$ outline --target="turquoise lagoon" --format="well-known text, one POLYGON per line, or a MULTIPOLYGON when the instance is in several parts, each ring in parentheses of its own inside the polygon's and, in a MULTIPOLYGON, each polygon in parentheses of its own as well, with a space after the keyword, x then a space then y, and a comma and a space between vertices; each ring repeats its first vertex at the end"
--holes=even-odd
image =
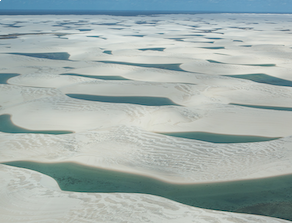
MULTIPOLYGON (((273 67, 277 65, 275 64, 234 64, 221 62, 213 60, 207 60, 208 62, 213 63, 225 64, 234 65, 252 66, 268 67, 273 67)), ((239 76, 244 76, 244 77, 248 75, 257 75, 255 74, 248 74, 246 75, 222 75, 225 76, 230 76, 234 77, 239 76)), ((263 77, 260 77, 264 79, 266 78, 271 76, 266 75, 266 77, 264 73, 263 77)))
POLYGON ((125 62, 113 61, 95 61, 98 62, 112 64, 117 64, 124 65, 135 66, 149 68, 153 68, 164 69, 174 71, 179 71, 186 72, 186 71, 180 68, 181 63, 175 64, 152 64, 134 63, 125 62))
POLYGON ((103 96, 97 95, 77 94, 65 94, 68 96, 72 98, 84 100, 95 101, 111 103, 122 103, 135 104, 149 106, 167 106, 171 105, 180 106, 180 105, 174 103, 174 102, 167 98, 161 97, 153 97, 125 96, 103 96))
POLYGON ((174 184, 165 182, 149 177, 133 174, 90 167, 69 162, 48 164, 24 161, 2 163, 7 165, 34 170, 52 177, 57 181, 61 189, 65 191, 100 193, 139 193, 156 195, 176 201, 191 206, 224 211, 256 214, 269 216, 292 220, 292 175, 280 176, 260 179, 214 183, 190 184, 174 184))
POLYGON ((128 79, 127 79, 121 76, 108 76, 92 75, 85 75, 81 74, 69 73, 62 73, 64 74, 59 74, 62 75, 77 76, 91 78, 105 80, 130 80, 128 79))
POLYGON ((66 52, 56 52, 52 53, 9 53, 9 54, 25 56, 37 58, 49 59, 54 60, 68 60, 70 56, 71 55, 66 52))
POLYGON ((165 48, 141 48, 143 49, 138 49, 141 51, 164 51, 165 48))
POLYGON ((269 141, 277 139, 279 139, 279 137, 266 137, 258 136, 240 135, 236 135, 218 134, 206 132, 172 132, 168 133, 159 133, 164 135, 176 137, 190 139, 198 140, 207 142, 216 143, 245 143, 256 142, 269 141))
POLYGON ((292 111, 292 107, 284 107, 268 106, 252 105, 242 104, 230 103, 230 105, 234 105, 239 106, 247 107, 251 108, 264 109, 276 110, 281 111, 292 111))
POLYGON ((211 49, 216 50, 221 49, 225 49, 225 47, 201 47, 199 48, 207 49, 211 49))
POLYGON ((107 54, 112 55, 112 51, 110 50, 105 50, 107 51, 103 51, 103 53, 107 54))
POLYGON ((19 76, 21 74, 13 73, 0 73, 0 84, 9 84, 7 83, 8 79, 9 79, 13 77, 19 76))
POLYGON ((236 78, 244 79, 253 81, 255 82, 268 84, 272 85, 281 86, 292 87, 292 81, 287 80, 275 77, 260 73, 256 73, 254 74, 236 75, 223 75, 226 76, 236 78))

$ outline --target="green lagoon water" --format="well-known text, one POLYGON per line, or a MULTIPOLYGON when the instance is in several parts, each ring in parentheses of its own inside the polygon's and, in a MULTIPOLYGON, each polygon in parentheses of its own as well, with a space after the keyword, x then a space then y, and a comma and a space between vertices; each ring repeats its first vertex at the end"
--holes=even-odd
POLYGON ((205 43, 213 44, 215 42, 211 41, 190 41, 188 42, 195 43, 202 43, 200 44, 205 43))
POLYGON ((133 63, 124 62, 112 61, 95 61, 98 62, 113 64, 117 64, 124 65, 135 66, 149 68, 154 68, 170 70, 175 71, 181 71, 186 72, 186 71, 180 68, 181 63, 177 64, 151 64, 133 63))
POLYGON ((44 134, 67 134, 74 133, 71 131, 61 131, 43 130, 31 130, 19 127, 13 124, 13 123, 11 120, 11 115, 5 114, 1 115, 0 116, 0 132, 11 133, 25 133, 44 134))
POLYGON ((97 79, 108 80, 130 80, 128 79, 127 79, 121 76, 107 76, 91 75, 76 74, 74 73, 62 73, 64 74, 59 74, 62 75, 77 76, 91 78, 97 79))
POLYGON ((68 60, 70 56, 71 55, 66 52, 56 52, 52 53, 8 53, 11 54, 25 56, 33 57, 38 58, 42 58, 56 60, 68 60))
POLYGON ((52 177, 56 180, 63 191, 102 193, 139 193, 156 195, 176 201, 191 206, 217 210, 256 214, 269 216, 292 220, 292 175, 250 180, 228 182, 216 183, 192 184, 172 184, 157 180, 153 178, 132 174, 90 167, 68 162, 51 164, 22 161, 2 163, 7 165, 34 170, 52 177))
POLYGON ((103 53, 107 54, 112 55, 112 51, 110 50, 105 50, 107 51, 103 51, 103 53))
POLYGON ((242 104, 230 103, 230 105, 233 105, 240 106, 253 108, 264 109, 276 110, 283 111, 292 111, 292 107, 283 107, 267 106, 251 105, 242 104))
POLYGON ((240 135, 234 135, 218 134, 206 132, 173 132, 169 133, 159 133, 164 135, 176 137, 190 139, 198 140, 207 142, 216 143, 242 143, 259 142, 268 141, 272 140, 279 139, 279 137, 276 138, 256 136, 240 135))
POLYGON ((205 37, 206 39, 217 40, 223 39, 224 38, 212 37, 205 37))
POLYGON ((207 60, 208 62, 212 63, 225 64, 223 63, 218 61, 212 60, 207 60))
POLYGON ((0 73, 0 84, 9 84, 7 83, 8 79, 9 79, 13 77, 19 76, 21 74, 13 73, 0 73))
POLYGON ((201 47, 199 48, 208 49, 215 49, 213 50, 221 49, 225 49, 225 47, 201 47))
POLYGON ((174 103, 174 102, 167 98, 159 97, 153 97, 125 96, 103 96, 97 95, 77 94, 65 94, 68 96, 72 98, 85 100, 94 101, 104 102, 113 103, 125 103, 142 105, 149 106, 171 106, 169 105, 181 106, 179 105, 174 103))
POLYGON ((100 36, 86 36, 89 37, 100 38, 100 36))
POLYGON ((138 35, 125 35, 123 36, 127 36, 140 37, 144 37, 146 35, 140 35, 136 34, 138 35))
POLYGON ((108 29, 117 30, 122 30, 126 28, 110 28, 108 29))
POLYGON ((237 75, 223 75, 229 77, 244 79, 249 80, 256 82, 261 83, 262 83, 279 86, 285 86, 292 87, 292 81, 287 80, 275 77, 260 73, 255 73, 255 74, 237 75))
POLYGON ((178 41, 184 41, 184 38, 166 38, 168 39, 178 41))
POLYGON ((86 36, 88 37, 99 38, 104 40, 108 39, 101 36, 86 36))
POLYGON ((186 35, 183 36, 204 36, 206 35, 198 34, 188 34, 186 35))
POLYGON ((256 66, 269 67, 274 67, 277 65, 275 64, 244 64, 242 65, 251 66, 256 66))
POLYGON ((62 68, 69 69, 76 69, 73 67, 64 67, 62 68))
MULTIPOLYGON (((271 67, 276 66, 276 64, 235 64, 233 65, 237 65, 252 66, 256 66, 271 67)), ((225 64, 229 64, 230 63, 226 63, 213 60, 206 60, 211 63, 225 64)), ((245 75, 222 75, 225 76, 230 76, 234 77, 239 76, 247 76, 245 75)), ((246 74, 249 75, 257 75, 255 74, 246 74)), ((264 76, 261 78, 265 78, 264 76)), ((264 73, 263 75, 265 75, 264 73)), ((266 76, 268 76, 267 74, 266 76)))
POLYGON ((93 29, 77 29, 82 32, 85 31, 91 31, 93 29))
POLYGON ((141 51, 164 51, 165 48, 144 48, 142 49, 138 49, 141 51))

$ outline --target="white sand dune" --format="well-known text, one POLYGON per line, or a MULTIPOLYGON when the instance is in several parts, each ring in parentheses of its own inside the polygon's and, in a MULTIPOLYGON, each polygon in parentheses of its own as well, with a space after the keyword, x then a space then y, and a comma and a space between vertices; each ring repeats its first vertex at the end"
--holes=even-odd
MULTIPOLYGON (((24 160, 53 163, 69 161, 91 166, 140 174, 175 183, 195 183, 229 181, 269 177, 292 173, 292 111, 292 88, 289 81, 292 81, 291 32, 292 15, 252 14, 198 14, 188 15, 122 16, 85 15, 1 16, 0 43, 0 73, 16 73, 21 74, 0 85, 0 115, 9 114, 14 125, 31 130, 67 130, 75 133, 65 135, 0 133, 0 162, 24 160), (247 143, 219 144, 167 136, 157 132, 193 132, 272 137, 284 137, 273 141, 247 143), (151 106, 130 103, 115 103, 83 100, 71 98, 65 94, 84 94, 100 96, 147 97, 157 97, 169 99, 177 105, 151 106), (258 83, 254 81, 224 76, 226 75, 264 74, 283 79, 280 83, 258 83), (233 105, 231 103, 247 105, 285 107, 286 110, 259 109, 233 105), (119 76, 130 80, 109 80, 95 79, 95 76, 119 76), (8 27, 17 21, 22 21, 19 28, 8 27), (88 75, 87 77, 60 74, 88 75)), ((138 194, 98 194, 65 192, 60 190, 55 181, 44 175, 32 171, 0 165, 1 182, 0 199, 0 222, 201 222, 287 222, 279 219, 201 209, 180 204, 160 197, 138 194)))
MULTIPOLYGON (((163 132, 204 131, 216 133, 242 135, 251 135, 272 137, 291 136, 291 125, 290 112, 247 108, 237 106, 214 104, 209 104, 189 107, 167 106, 145 106, 132 104, 95 102, 77 99, 73 99, 66 96, 58 96, 58 91, 52 91, 51 97, 43 97, 8 107, 5 107, 5 103, 10 103, 5 101, 0 114, 11 114, 13 123, 23 128, 34 130, 71 130, 77 132, 98 128, 105 128, 117 125, 127 125, 136 126, 150 131, 163 132), (253 125, 256 121, 257 125, 253 125)), ((199 97, 199 102, 204 100, 199 97)))
POLYGON ((56 162, 71 161, 80 163, 86 165, 136 173, 149 176, 153 176, 159 179, 176 183, 192 183, 215 182, 233 180, 251 179, 264 177, 268 177, 291 173, 292 169, 291 161, 292 155, 292 138, 289 137, 271 141, 254 143, 226 144, 217 144, 187 139, 166 136, 145 131, 133 127, 119 126, 117 127, 88 131, 76 134, 63 135, 23 134, 10 134, 4 133, 0 134, 1 144, 1 162, 7 162, 17 160, 28 160, 38 162, 56 162))

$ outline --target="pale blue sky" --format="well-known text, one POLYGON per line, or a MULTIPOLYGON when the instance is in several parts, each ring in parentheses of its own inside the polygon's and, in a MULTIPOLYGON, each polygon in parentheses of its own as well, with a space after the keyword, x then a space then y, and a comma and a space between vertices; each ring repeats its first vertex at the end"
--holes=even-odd
POLYGON ((9 10, 7 9, 16 10, 22 9, 31 10, 72 10, 123 10, 140 10, 154 11, 152 10, 161 11, 192 11, 215 12, 281 12, 281 13, 285 12, 292 13, 292 0, 0 0, 0 10, 9 10))

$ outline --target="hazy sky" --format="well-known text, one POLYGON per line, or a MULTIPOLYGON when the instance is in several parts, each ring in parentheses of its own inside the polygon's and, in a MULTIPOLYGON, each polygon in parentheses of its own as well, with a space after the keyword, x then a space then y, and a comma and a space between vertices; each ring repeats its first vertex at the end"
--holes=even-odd
POLYGON ((0 10, 13 9, 17 10, 21 9, 36 10, 44 9, 49 10, 53 10, 57 9, 62 10, 136 10, 179 11, 189 11, 226 12, 285 12, 292 13, 292 0, 0 0, 0 10))

